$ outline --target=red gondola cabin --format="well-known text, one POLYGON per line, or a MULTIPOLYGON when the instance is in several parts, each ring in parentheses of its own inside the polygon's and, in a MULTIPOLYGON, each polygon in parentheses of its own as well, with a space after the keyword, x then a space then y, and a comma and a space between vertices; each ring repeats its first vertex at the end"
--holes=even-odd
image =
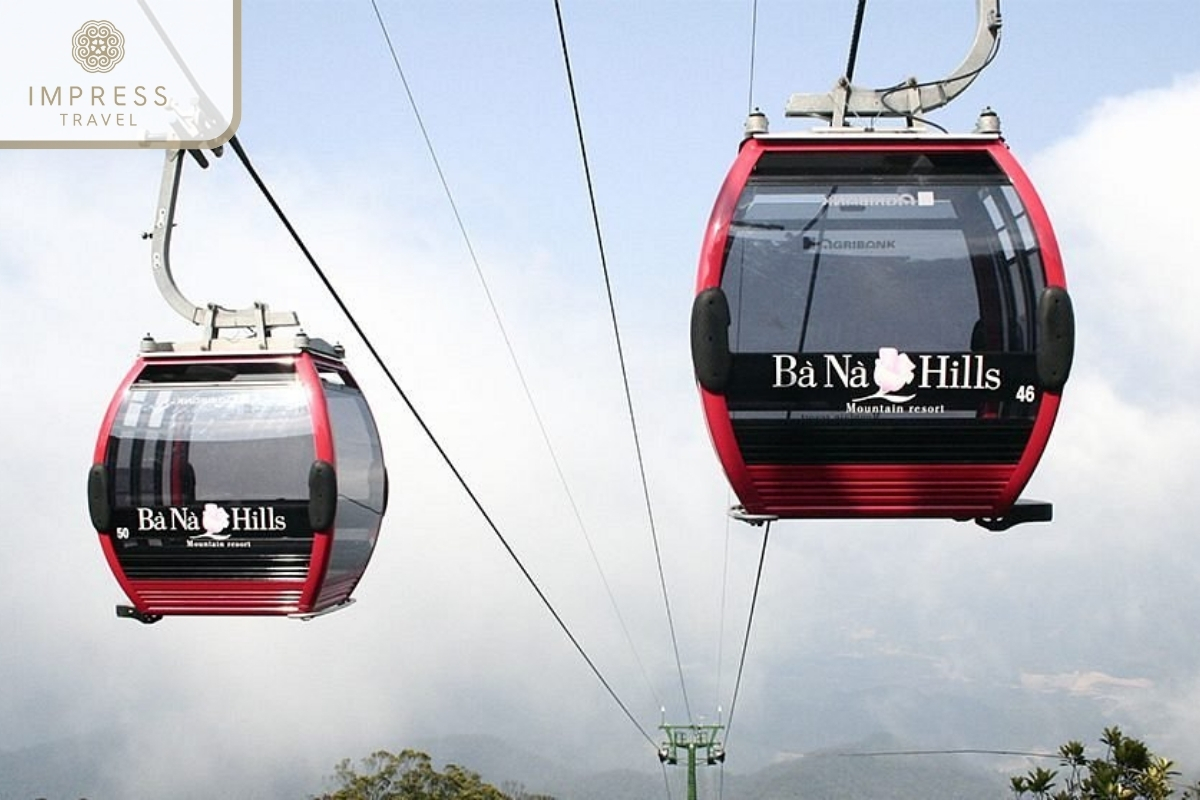
POLYGON ((703 245, 692 323, 693 358, 708 427, 718 456, 746 514, 782 517, 918 517, 975 518, 993 529, 1049 516, 1049 504, 1016 504, 1048 441, 1071 364, 1075 326, 1058 247, 1049 219, 1030 182, 998 134, 837 133, 757 135, 745 141, 716 201, 703 245))
POLYGON ((118 613, 148 622, 170 614, 315 615, 346 604, 370 560, 386 505, 386 475, 379 437, 368 404, 336 350, 317 340, 287 351, 143 352, 115 394, 99 433, 88 489, 91 517, 110 567, 133 605, 118 607, 118 613))

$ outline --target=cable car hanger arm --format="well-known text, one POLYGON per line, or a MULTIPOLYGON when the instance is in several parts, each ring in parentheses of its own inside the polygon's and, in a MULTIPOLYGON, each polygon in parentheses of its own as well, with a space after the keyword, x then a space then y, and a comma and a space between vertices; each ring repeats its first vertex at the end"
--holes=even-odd
MULTIPOLYGON (((258 332, 264 348, 271 328, 299 326, 297 314, 290 311, 277 312, 269 311, 266 304, 256 303, 251 307, 235 310, 227 309, 215 304, 197 305, 185 297, 175 282, 171 269, 170 250, 175 211, 185 154, 190 152, 201 166, 207 168, 208 161, 201 151, 170 149, 166 152, 153 230, 147 235, 152 241, 152 267, 156 283, 162 296, 175 311, 192 323, 205 327, 210 342, 217 337, 220 330, 234 328, 253 328, 258 332)), ((222 149, 217 147, 212 153, 220 157, 222 149)))
POLYGON ((844 127, 846 115, 881 117, 914 117, 947 104, 964 91, 990 62, 998 47, 1002 22, 998 0, 977 0, 977 24, 974 45, 963 61, 947 78, 922 83, 913 78, 893 87, 873 90, 853 85, 847 77, 841 77, 829 93, 798 93, 791 96, 785 109, 785 116, 809 116, 828 117, 834 127, 844 127))

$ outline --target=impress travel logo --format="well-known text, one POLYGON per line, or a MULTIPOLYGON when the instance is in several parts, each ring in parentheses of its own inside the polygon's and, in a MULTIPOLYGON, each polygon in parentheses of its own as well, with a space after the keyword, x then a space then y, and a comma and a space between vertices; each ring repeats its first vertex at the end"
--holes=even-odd
POLYGON ((124 57, 124 36, 107 20, 92 20, 85 23, 73 36, 73 57, 85 71, 93 73, 107 73, 124 57))
POLYGON ((240 117, 240 0, 57 0, 51 3, 0 3, 0 28, 22 34, 11 38, 8 48, 0 48, 0 147, 211 148, 233 137, 240 117))

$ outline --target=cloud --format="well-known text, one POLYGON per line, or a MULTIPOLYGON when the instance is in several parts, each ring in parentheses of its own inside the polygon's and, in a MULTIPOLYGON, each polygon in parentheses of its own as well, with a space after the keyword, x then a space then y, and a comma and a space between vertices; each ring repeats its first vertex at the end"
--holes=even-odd
POLYGON ((1070 694, 1102 698, 1110 698, 1127 694, 1132 691, 1153 689, 1154 682, 1145 678, 1122 678, 1109 675, 1096 671, 1053 674, 1042 674, 1022 673, 1019 684, 1026 689, 1039 692, 1051 692, 1064 691, 1070 694))
MULTIPOLYGON (((577 744, 611 763, 650 763, 651 752, 587 669, 433 451, 337 310, 233 163, 187 172, 175 253, 178 278, 190 297, 235 306, 257 299, 299 311, 310 333, 343 342, 380 420, 393 479, 393 505, 374 561, 351 609, 309 624, 270 620, 168 620, 149 630, 112 616, 119 596, 88 524, 82 488, 102 411, 143 334, 183 339, 192 333, 156 296, 144 241, 161 163, 154 153, 8 153, 0 177, 0 305, 30 356, 11 363, 0 391, 3 505, 13 545, 0 565, 0 599, 8 610, 0 677, 0 748, 118 724, 137 730, 134 749, 149 767, 129 779, 167 795, 178 775, 195 782, 252 764, 263 777, 297 762, 316 773, 377 747, 401 747, 415 733, 500 732, 545 748, 577 744), (177 749, 179 729, 187 729, 190 754, 177 749)), ((1078 131, 1026 163, 1058 226, 1079 321, 1079 351, 1058 427, 1030 493, 1057 502, 1056 523, 996 536, 949 522, 781 523, 772 533, 739 710, 743 751, 803 750, 822 734, 792 702, 854 721, 827 729, 854 735, 853 725, 921 724, 921 697, 1008 690, 1055 691, 1083 701, 1141 694, 1196 675, 1189 625, 1199 611, 1191 597, 1199 426, 1190 408, 1200 354, 1192 257, 1186 246, 1200 166, 1185 139, 1200 108, 1200 76, 1109 101, 1078 131)), ((595 256, 566 232, 509 241, 483 264, 645 669, 643 676, 612 613, 455 230, 428 204, 404 200, 388 170, 316 169, 267 149, 255 160, 405 386, 541 585, 638 718, 653 725, 660 702, 682 716, 676 673, 604 308, 578 265, 595 256)), ((653 295, 620 307, 668 585, 697 714, 728 700, 763 531, 724 522, 727 494, 703 429, 685 348, 689 276, 682 277, 678 304, 653 295)))
MULTIPOLYGON (((620 751, 646 748, 622 718, 432 449, 259 199, 231 186, 229 158, 206 173, 188 167, 173 252, 177 279, 190 298, 236 306, 258 298, 299 311, 309 333, 345 342, 354 372, 367 387, 384 436, 393 482, 392 504, 377 553, 351 609, 307 625, 283 620, 170 619, 148 629, 113 617, 112 604, 123 601, 88 524, 83 487, 101 415, 145 332, 167 339, 196 335, 160 302, 151 280, 148 247, 137 235, 147 224, 160 164, 158 154, 69 154, 6 154, 10 168, 0 175, 1 304, 12 326, 35 335, 37 356, 1 388, 3 440, 10 456, 0 462, 7 518, 19 556, 0 562, 9 620, 0 677, 17 690, 0 697, 0 748, 116 726, 138 732, 130 746, 149 767, 128 775, 130 796, 163 796, 174 783, 214 786, 215 773, 268 776, 296 758, 315 771, 381 746, 399 748, 414 736, 468 732, 511 733, 548 747, 560 732, 529 726, 528 719, 568 718, 617 742, 620 751), (254 752, 254 769, 228 771, 240 755, 254 752), (329 735, 306 737, 317 719, 329 722, 329 735), (105 187, 103 204, 74 186, 105 187), (178 753, 178 730, 187 730, 188 756, 178 753)), ((400 226, 368 195, 327 203, 341 185, 382 185, 378 176, 344 175, 275 180, 274 187, 419 408, 540 584, 623 696, 636 696, 639 717, 658 713, 611 613, 596 613, 603 589, 570 516, 474 275, 450 234, 432 235, 418 212, 400 226)), ((530 357, 529 375, 606 565, 629 620, 657 602, 650 543, 637 516, 637 485, 620 431, 624 410, 609 381, 612 362, 608 342, 586 329, 579 291, 547 254, 492 266, 499 282, 539 276, 514 309, 513 337, 544 346, 530 357), (560 332, 552 339, 532 334, 538 325, 560 332)), ((658 643, 658 615, 632 629, 639 648, 647 649, 647 627, 658 643)), ((653 675, 669 675, 666 649, 643 656, 653 675)))
POLYGON ((1096 370, 1121 387, 1122 393, 1154 409, 1184 399, 1197 380, 1196 350, 1200 349, 1200 328, 1192 311, 1200 304, 1200 282, 1195 280, 1194 225, 1198 202, 1195 177, 1200 176, 1200 159, 1190 133, 1200 121, 1200 73, 1178 77, 1171 85, 1108 99, 1097 105, 1081 130, 1031 159, 1029 167, 1057 227, 1080 324, 1079 355, 1082 368, 1096 370))

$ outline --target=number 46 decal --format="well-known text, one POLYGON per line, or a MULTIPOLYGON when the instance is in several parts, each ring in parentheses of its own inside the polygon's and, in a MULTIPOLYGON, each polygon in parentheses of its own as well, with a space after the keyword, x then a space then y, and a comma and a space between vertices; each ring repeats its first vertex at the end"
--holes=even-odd
POLYGON ((1016 394, 1016 400, 1020 402, 1034 402, 1036 398, 1036 388, 1032 385, 1027 384, 1018 387, 1016 394))

